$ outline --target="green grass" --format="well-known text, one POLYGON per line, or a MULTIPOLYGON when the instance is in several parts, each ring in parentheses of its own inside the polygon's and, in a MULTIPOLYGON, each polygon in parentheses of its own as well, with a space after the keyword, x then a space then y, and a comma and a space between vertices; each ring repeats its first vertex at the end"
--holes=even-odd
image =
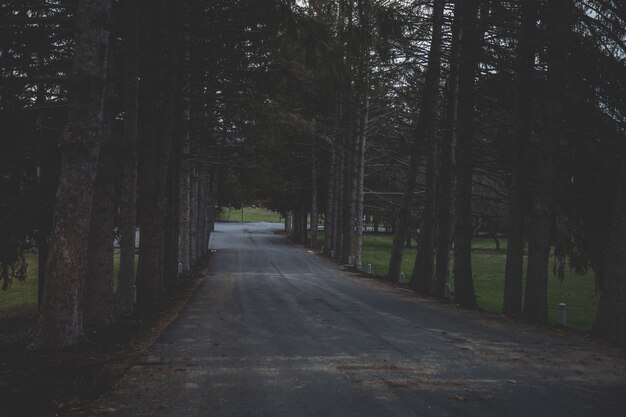
MULTIPOLYGON (((26 259, 28 266, 26 279, 23 281, 14 280, 7 291, 0 292, 0 321, 7 319, 22 318, 27 318, 37 314, 38 291, 38 263, 36 254, 27 254, 26 259)), ((119 270, 119 254, 114 254, 114 292, 117 287, 117 278, 119 270)), ((136 255, 135 264, 137 265, 138 258, 136 255)))
POLYGON ((23 281, 14 280, 7 291, 0 291, 0 320, 18 317, 26 317, 33 316, 37 313, 38 285, 38 266, 36 254, 26 254, 26 260, 28 264, 27 271, 27 278, 23 281))
POLYGON ((281 217, 278 213, 258 207, 245 207, 241 209, 225 207, 218 216, 218 221, 233 222, 262 222, 279 223, 283 221, 281 217), (243 221, 242 218, 242 213, 243 215, 243 221))
MULTIPOLYGON (((552 323, 556 323, 558 315, 558 303, 567 303, 567 326, 578 330, 587 331, 591 329, 596 312, 598 297, 593 273, 579 274, 566 268, 564 280, 560 281, 552 272, 553 262, 551 258, 548 288, 548 300, 549 318, 552 323)), ((496 251, 495 240, 486 238, 475 238, 473 242, 472 264, 475 289, 478 303, 482 310, 499 314, 501 312, 504 284, 504 275, 506 255, 506 239, 500 239, 501 251, 496 251)), ((383 276, 387 275, 392 239, 392 234, 366 234, 363 243, 363 265, 371 264, 374 273, 383 276)), ((407 278, 411 275, 416 253, 414 249, 405 249, 401 269, 407 278)), ((449 285, 454 289, 454 280, 449 285)), ((323 243, 323 232, 319 233, 323 243)))

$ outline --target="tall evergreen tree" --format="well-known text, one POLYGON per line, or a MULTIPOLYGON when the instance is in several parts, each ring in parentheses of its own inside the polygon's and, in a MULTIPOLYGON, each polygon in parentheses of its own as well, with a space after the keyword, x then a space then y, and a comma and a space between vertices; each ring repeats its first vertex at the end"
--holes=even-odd
POLYGON ((81 294, 87 263, 87 248, 94 190, 100 144, 100 132, 103 115, 104 89, 107 66, 106 55, 109 39, 109 23, 112 3, 107 0, 86 0, 80 2, 76 14, 76 40, 72 73, 72 82, 69 117, 62 140, 62 158, 59 185, 57 192, 52 235, 46 268, 46 282, 42 306, 33 347, 57 347, 76 344, 82 332, 81 294))

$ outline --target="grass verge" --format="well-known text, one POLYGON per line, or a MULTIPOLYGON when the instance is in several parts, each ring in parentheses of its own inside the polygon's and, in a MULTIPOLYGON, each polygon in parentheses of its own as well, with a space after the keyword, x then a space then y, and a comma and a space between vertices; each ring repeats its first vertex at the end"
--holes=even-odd
MULTIPOLYGON (((552 272, 554 261, 551 257, 550 266, 550 274, 548 284, 548 306, 550 323, 556 324, 558 317, 558 304, 564 302, 567 306, 567 326, 580 331, 587 331, 591 330, 596 313, 598 300, 595 278, 593 272, 580 274, 566 268, 564 280, 560 281, 552 272)), ((504 285, 504 275, 506 256, 506 240, 502 239, 500 243, 500 250, 496 250, 496 244, 493 239, 477 238, 473 240, 472 269, 476 295, 479 306, 484 311, 501 314, 504 285)), ((365 234, 363 245, 363 265, 371 264, 375 275, 386 276, 387 272, 393 236, 389 234, 365 234)), ((404 249, 402 265, 402 272, 409 278, 413 268, 416 252, 414 248, 404 249)), ((454 290, 454 277, 449 286, 454 290)), ((320 232, 321 240, 323 246, 323 232, 320 232)), ((451 260, 450 270, 453 271, 453 261, 451 260)))

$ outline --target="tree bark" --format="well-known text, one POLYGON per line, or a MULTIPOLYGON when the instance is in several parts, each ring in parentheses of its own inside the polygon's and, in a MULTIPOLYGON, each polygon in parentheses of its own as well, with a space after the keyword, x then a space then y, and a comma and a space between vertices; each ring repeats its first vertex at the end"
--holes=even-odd
POLYGON ((146 103, 140 110, 140 127, 139 202, 141 240, 137 278, 137 305, 143 309, 152 308, 164 289, 165 249, 165 225, 167 210, 167 177, 171 160, 173 125, 180 58, 180 45, 182 41, 180 3, 170 0, 159 6, 146 4, 142 31, 145 37, 142 85, 140 89, 141 102, 146 103), (159 36, 162 29, 161 23, 166 16, 169 23, 166 28, 166 34, 159 36))
POLYGON ((340 260, 343 260, 344 222, 345 218, 343 209, 345 204, 346 194, 344 170, 345 160, 344 155, 346 152, 345 147, 340 145, 337 157, 339 162, 336 166, 336 178, 337 184, 336 189, 335 220, 336 218, 334 238, 334 257, 340 260))
POLYGON ((335 217, 335 187, 336 183, 335 176, 335 148, 332 142, 329 145, 330 161, 328 185, 326 211, 324 221, 324 250, 327 255, 331 255, 333 252, 334 231, 335 217))
POLYGON ((367 139, 367 128, 369 116, 369 96, 366 90, 363 99, 363 103, 361 109, 359 133, 358 142, 358 149, 356 165, 357 171, 355 220, 354 251, 354 263, 357 269, 361 268, 363 263, 362 258, 363 252, 364 220, 364 188, 365 166, 365 154, 367 139))
POLYGON ((183 139, 183 144, 181 158, 181 171, 179 188, 180 210, 179 227, 180 231, 179 238, 179 260, 182 265, 183 272, 187 272, 191 270, 190 253, 190 238, 191 216, 191 185, 189 161, 189 134, 187 130, 183 139))
POLYGON ((527 188, 525 171, 526 167, 527 150, 532 132, 533 118, 533 75, 535 55, 535 49, 534 44, 537 33, 536 27, 539 7, 539 0, 529 0, 521 3, 521 23, 517 51, 517 133, 513 148, 512 170, 510 188, 510 202, 508 218, 508 240, 505 273, 504 294, 502 313, 507 316, 522 316, 522 287, 525 219, 526 215, 527 188))
POLYGON ((449 297, 449 280, 450 246, 452 238, 454 171, 454 154, 456 142, 457 128, 458 88, 458 78, 460 30, 459 26, 460 16, 458 2, 455 0, 455 9, 452 30, 452 43, 450 53, 450 67, 447 84, 445 125, 440 144, 440 168, 438 177, 436 206, 437 210, 436 266, 435 275, 435 281, 433 286, 432 295, 437 298, 442 299, 449 297))
MULTIPOLYGON (((94 328, 111 324, 114 320, 113 309, 113 278, 114 200, 114 175, 113 159, 114 135, 119 136, 114 133, 112 125, 114 118, 113 102, 116 94, 115 56, 113 47, 110 47, 108 53, 108 67, 103 112, 103 117, 100 130, 100 148, 94 190, 93 204, 88 242, 87 271, 84 281, 82 304, 84 326, 88 328, 94 328)), ((110 36, 110 45, 114 43, 114 37, 110 36)))
MULTIPOLYGON (((179 122, 177 124, 173 139, 171 154, 172 152, 167 181, 167 208, 165 220, 165 228, 164 241, 165 245, 163 270, 165 288, 170 291, 177 286, 179 278, 178 269, 179 258, 180 214, 180 190, 179 186, 181 174, 181 139, 182 130, 179 122)), ((182 119, 179 114, 176 120, 182 119)))
POLYGON ((315 132, 313 132, 312 141, 312 147, 311 154, 312 158, 311 167, 311 177, 312 175, 311 184, 311 247, 315 249, 318 247, 318 227, 319 223, 318 212, 318 202, 317 193, 318 195, 317 184, 317 137, 315 132))
POLYGON ((478 34, 478 0, 467 0, 460 3, 461 19, 461 32, 459 78, 459 92, 458 115, 459 122, 458 137, 456 148, 456 161, 457 165, 456 180, 457 187, 456 191, 455 208, 456 215, 455 222, 455 301, 460 305, 467 308, 477 308, 472 275, 471 249, 473 233, 472 222, 472 184, 473 162, 474 110, 474 86, 479 49, 478 34))
MULTIPOLYGON (((112 143, 110 139, 104 138, 102 144, 98 164, 98 172, 96 178, 95 188, 88 246, 88 263, 83 296, 83 314, 85 327, 94 328, 107 325, 113 323, 113 264, 114 196, 112 143)), ((111 136, 111 121, 104 121, 103 125, 104 135, 111 136)), ((111 111, 107 116, 113 116, 111 111)))
POLYGON ((87 261, 86 257, 99 148, 99 130, 103 115, 103 104, 111 2, 107 0, 84 0, 78 4, 76 15, 77 29, 74 60, 71 74, 72 84, 68 121, 61 143, 62 160, 51 239, 51 244, 46 265, 46 280, 43 303, 32 348, 69 346, 77 343, 82 331, 82 319, 80 298, 87 261))
POLYGON ((199 177, 197 168, 192 168, 191 171, 190 184, 191 182, 190 207, 189 244, 189 251, 190 263, 192 267, 196 263, 198 258, 197 253, 197 247, 199 218, 198 213, 199 201, 199 177))
POLYGON ((400 277, 402 263, 404 242, 409 226, 410 208, 412 204, 415 191, 418 169, 418 164, 417 145, 412 143, 410 152, 409 163, 403 196, 397 216, 395 225, 389 264, 387 279, 392 282, 397 282, 400 277))
POLYGON ((426 184, 424 197, 423 224, 420 232, 418 250, 410 282, 410 286, 418 292, 425 295, 430 295, 434 281, 435 214, 436 185, 437 165, 437 129, 440 79, 441 67, 441 52, 443 21, 445 0, 435 0, 432 13, 432 36, 428 59, 424 89, 418 123, 418 129, 419 134, 426 144, 426 184))
POLYGON ((119 276, 115 311, 117 316, 126 316, 133 312, 135 297, 135 240, 137 221, 137 148, 138 126, 138 70, 137 53, 138 49, 137 28, 137 0, 126 0, 127 31, 124 50, 125 63, 124 84, 124 108, 125 112, 123 141, 119 154, 121 169, 120 204, 120 259, 119 276))
POLYGON ((570 26, 571 0, 554 0, 549 7, 548 25, 551 36, 548 48, 548 70, 547 79, 548 99, 545 112, 546 126, 540 139, 533 145, 533 159, 537 162, 532 187, 533 199, 529 222, 528 262, 526 284, 524 296, 524 319, 530 322, 541 323, 548 323, 547 298, 547 288, 550 250, 551 246, 555 211, 554 190, 556 153, 558 145, 563 139, 563 102, 565 93, 567 65, 569 50, 568 41, 570 26))
MULTIPOLYGON (((342 224, 343 228, 342 233, 342 243, 340 260, 344 263, 348 263, 349 258, 352 259, 352 245, 354 225, 355 193, 354 158, 354 152, 351 134, 351 129, 347 128, 343 138, 344 154, 344 161, 343 165, 344 169, 343 176, 343 191, 342 224)), ((346 116, 346 125, 349 125, 348 118, 346 116)), ((345 113, 350 114, 350 110, 345 113)))
POLYGON ((610 236, 606 244, 604 267, 599 278, 600 296, 597 313, 593 329, 595 334, 620 345, 626 348, 626 258, 624 254, 626 250, 626 166, 622 162, 616 201, 613 213, 610 236))
POLYGON ((359 107, 358 112, 358 125, 355 148, 355 197, 353 250, 354 260, 354 264, 357 269, 361 269, 362 265, 363 237, 364 229, 363 219, 364 215, 364 186, 365 164, 365 154, 367 139, 369 117, 370 59, 370 47, 371 43, 370 34, 370 0, 360 0, 358 4, 361 43, 360 48, 358 86, 359 107))
MULTIPOLYGON (((190 54, 189 58, 183 58, 184 68, 184 74, 182 90, 182 130, 180 164, 179 193, 180 214, 179 219, 179 261, 182 265, 182 269, 185 274, 191 270, 190 251, 191 198, 191 150, 190 146, 191 134, 191 71, 190 54)), ((185 41, 185 50, 191 51, 192 42, 190 29, 185 31, 184 43, 185 41)))

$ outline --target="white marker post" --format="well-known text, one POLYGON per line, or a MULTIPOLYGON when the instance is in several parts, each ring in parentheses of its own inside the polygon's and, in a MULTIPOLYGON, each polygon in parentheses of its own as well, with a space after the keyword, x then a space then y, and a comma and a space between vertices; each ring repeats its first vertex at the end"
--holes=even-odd
POLYGON ((560 303, 558 306, 559 311, 558 318, 558 324, 562 326, 565 326, 566 324, 566 304, 564 303, 560 303))

